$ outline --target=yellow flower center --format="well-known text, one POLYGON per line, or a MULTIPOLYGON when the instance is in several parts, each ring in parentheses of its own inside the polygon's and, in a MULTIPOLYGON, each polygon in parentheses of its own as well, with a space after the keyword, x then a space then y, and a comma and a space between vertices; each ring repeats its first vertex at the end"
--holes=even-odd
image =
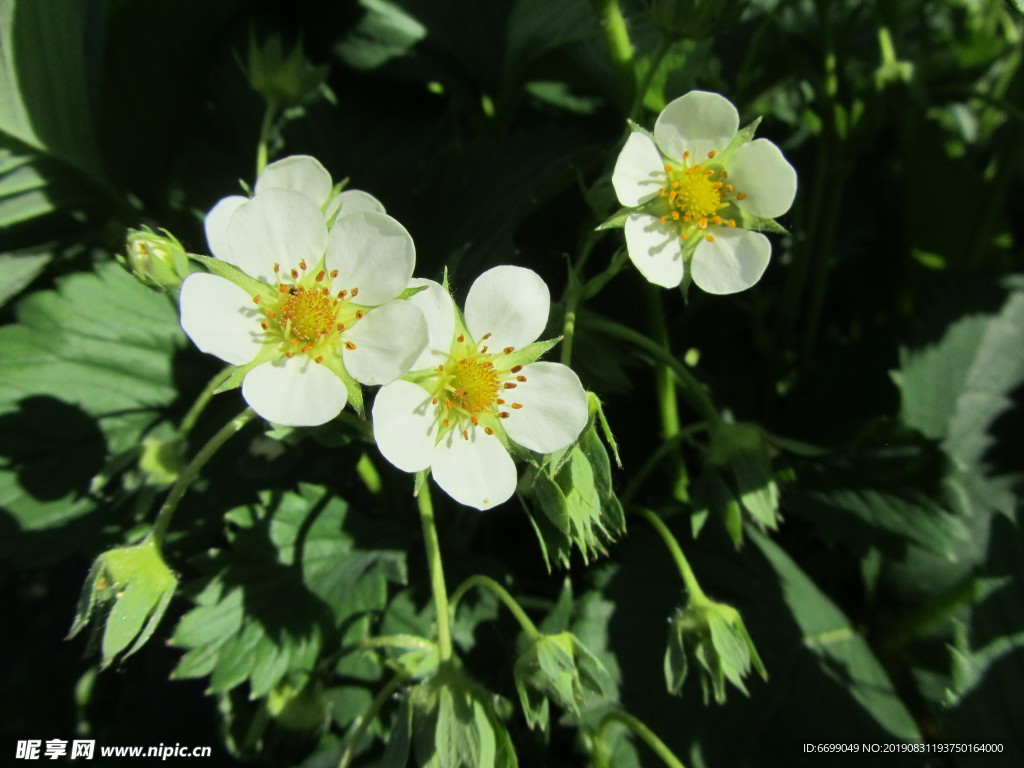
POLYGON ((291 334, 301 342, 310 343, 317 343, 325 337, 337 332, 335 319, 339 303, 338 298, 318 292, 309 291, 300 286, 287 296, 279 311, 280 321, 290 328, 291 334))
MULTIPOLYGON (((729 207, 737 200, 743 200, 747 195, 735 192, 732 185, 726 182, 728 175, 723 167, 706 167, 700 163, 689 165, 690 153, 686 151, 683 156, 683 165, 680 169, 670 165, 665 165, 666 183, 659 191, 665 215, 658 216, 662 224, 671 220, 677 223, 680 238, 685 240, 698 231, 709 241, 714 241, 714 236, 705 232, 711 225, 736 227, 735 219, 722 217, 718 212, 729 207)), ((708 153, 708 161, 713 160, 717 153, 712 151, 708 153)))
POLYGON ((436 406, 436 414, 439 424, 439 438, 454 428, 468 441, 470 429, 479 427, 488 435, 493 435, 499 427, 499 420, 508 418, 512 410, 522 409, 524 405, 504 398, 512 398, 519 384, 528 381, 522 373, 523 365, 509 365, 506 359, 515 349, 509 346, 492 354, 486 342, 492 336, 489 332, 483 336, 479 343, 474 343, 461 334, 456 339, 448 362, 439 366, 429 377, 433 382, 425 386, 434 393, 431 404, 436 406))
MULTIPOLYGON (((347 290, 335 290, 334 284, 338 276, 337 270, 327 271, 322 268, 309 272, 303 259, 296 268, 287 271, 291 281, 278 283, 276 293, 269 295, 255 295, 252 300, 260 309, 265 319, 260 323, 268 342, 280 344, 283 355, 290 358, 297 354, 308 354, 318 364, 323 362, 325 357, 340 353, 341 346, 351 350, 356 348, 354 343, 344 339, 344 333, 365 315, 365 309, 351 302, 358 294, 358 287, 347 290)), ((274 264, 275 275, 281 276, 280 265, 274 264)))
POLYGON ((456 364, 453 378, 451 383, 454 399, 460 408, 470 414, 479 414, 495 404, 500 386, 493 362, 470 359, 462 359, 456 364))
POLYGON ((672 180, 670 198, 672 207, 685 217, 695 220, 713 217, 722 205, 722 184, 713 182, 708 175, 691 169, 687 172, 672 174, 678 178, 672 180))

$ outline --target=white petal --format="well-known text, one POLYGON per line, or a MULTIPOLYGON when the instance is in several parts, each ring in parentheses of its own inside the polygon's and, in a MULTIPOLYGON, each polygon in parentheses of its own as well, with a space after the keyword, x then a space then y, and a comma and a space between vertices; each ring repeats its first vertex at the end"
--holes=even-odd
POLYGON ((352 189, 344 191, 333 197, 326 207, 325 214, 328 219, 337 212, 339 216, 349 214, 359 210, 366 210, 381 213, 386 213, 384 205, 372 195, 361 190, 352 189))
POLYGON ((255 186, 256 195, 267 189, 276 188, 288 189, 300 193, 321 210, 327 201, 333 186, 330 174, 319 161, 310 156, 296 155, 269 164, 259 176, 255 186))
POLYGON ((771 253, 771 242, 760 233, 739 229, 735 230, 716 228, 713 243, 703 239, 698 245, 692 260, 691 269, 694 282, 706 292, 716 294, 730 294, 744 290, 757 283, 767 267, 771 253))
POLYGON ((430 280, 414 277, 409 283, 409 287, 427 286, 426 289, 412 296, 408 301, 421 311, 427 326, 428 340, 426 346, 409 368, 414 371, 436 366, 447 361, 452 344, 455 326, 455 307, 450 295, 440 284, 430 280))
POLYGON ((372 410, 374 437, 383 456, 396 467, 406 472, 417 472, 429 467, 434 450, 437 422, 429 393, 417 385, 403 380, 399 380, 382 387, 375 398, 372 410))
POLYGON ((654 143, 642 132, 631 133, 618 157, 612 176, 612 184, 620 203, 624 206, 632 207, 640 205, 653 197, 666 182, 663 160, 654 143))
POLYGON ((342 353, 345 366, 349 374, 359 382, 370 385, 386 384, 406 373, 426 346, 428 338, 426 324, 421 311, 407 301, 395 300, 371 310, 345 333, 345 339, 357 345, 355 350, 344 349, 342 353))
POLYGON ((227 234, 233 261, 247 273, 265 282, 275 283, 273 267, 277 262, 284 271, 296 267, 302 259, 311 267, 317 264, 323 255, 327 242, 326 223, 319 209, 305 197, 295 191, 277 188, 268 188, 238 208, 229 223, 227 234))
POLYGON ((728 161, 729 182, 738 193, 745 193, 747 198, 736 203, 743 211, 758 216, 774 218, 787 212, 793 203, 797 187, 797 173, 775 144, 765 139, 757 139, 736 149, 728 161))
POLYGON ((491 350, 499 350, 506 347, 520 348, 538 339, 547 324, 550 305, 550 292, 545 282, 531 269, 506 265, 492 268, 479 276, 470 288, 465 304, 465 318, 467 329, 474 341, 479 342, 486 333, 493 334, 487 343, 491 350))
POLYGON ((227 236, 227 230, 230 219, 238 208, 244 203, 248 202, 248 198, 241 196, 231 196, 222 199, 207 213, 204 224, 205 232, 210 251, 213 256, 230 263, 235 264, 231 256, 231 251, 227 236))
POLYGON ((357 211, 351 214, 339 217, 331 231, 327 248, 326 261, 328 269, 338 269, 340 274, 336 284, 347 290, 359 288, 358 303, 368 306, 380 305, 394 298, 407 287, 415 262, 415 248, 412 238, 401 224, 387 215, 372 211, 357 211))
POLYGON ((495 436, 486 434, 480 429, 471 429, 468 441, 456 430, 451 430, 435 448, 432 463, 432 474, 438 485, 455 500, 462 504, 481 510, 486 510, 504 502, 511 497, 516 487, 517 477, 514 463, 505 448, 495 436))
POLYGON ((705 162, 709 151, 721 151, 727 146, 738 130, 739 124, 738 112, 729 100, 716 93, 692 91, 669 103, 658 117, 653 131, 660 149, 671 158, 681 161, 684 151, 691 151, 690 163, 705 162))
POLYGON ((206 273, 196 273, 187 277, 182 284, 179 300, 182 328, 201 351, 212 354, 233 365, 242 365, 254 359, 263 344, 263 333, 259 325, 259 314, 254 307, 251 296, 241 288, 226 279, 206 273))
POLYGON ((315 364, 306 354, 262 364, 256 367, 245 376, 242 386, 243 397, 256 413, 266 420, 284 426, 317 426, 334 418, 346 404, 347 392, 343 383, 335 374, 322 365, 315 364))
POLYGON ((523 367, 521 374, 527 379, 514 390, 504 392, 505 401, 520 403, 523 407, 519 409, 511 408, 503 424, 509 438, 528 449, 545 454, 567 447, 578 437, 588 421, 588 408, 586 395, 576 374, 569 368, 558 363, 538 362, 523 367))
POLYGON ((629 257, 640 272, 648 281, 663 287, 671 288, 680 284, 684 274, 684 266, 677 227, 673 224, 663 224, 655 217, 642 214, 633 214, 627 220, 625 226, 625 235, 629 257))

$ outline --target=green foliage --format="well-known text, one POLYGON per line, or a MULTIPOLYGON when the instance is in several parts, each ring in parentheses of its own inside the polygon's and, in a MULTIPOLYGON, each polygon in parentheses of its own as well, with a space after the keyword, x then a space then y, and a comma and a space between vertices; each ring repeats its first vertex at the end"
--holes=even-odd
POLYGON ((601 697, 611 690, 611 682, 603 665, 570 631, 556 634, 544 634, 531 641, 530 645, 517 659, 514 669, 517 690, 525 717, 530 728, 547 729, 549 714, 549 700, 578 718, 591 697, 601 697))
POLYGON ((111 262, 94 273, 79 273, 62 279, 55 290, 36 292, 18 304, 18 322, 0 328, 0 417, 5 423, 0 449, 7 460, 0 471, 0 492, 4 509, 3 554, 25 562, 52 562, 94 539, 102 524, 92 513, 101 504, 115 506, 121 494, 110 478, 134 462, 140 439, 176 395, 171 380, 171 356, 182 342, 173 308, 111 262))
POLYGON ((84 584, 78 610, 68 637, 73 637, 91 624, 95 636, 102 636, 101 649, 103 666, 107 666, 124 651, 123 659, 135 653, 148 641, 159 624, 177 588, 177 578, 166 565, 154 540, 149 538, 137 546, 110 550, 97 558, 84 584), (98 627, 102 621, 104 626, 101 634, 98 627))
MULTIPOLYGON (((87 733, 99 743, 211 743, 220 765, 235 757, 267 765, 368 766, 657 765, 650 733, 689 767, 790 765, 801 742, 997 742, 1019 763, 1024 616, 1021 604, 1021 408, 1024 377, 1020 177, 1024 166, 1024 22, 1018 2, 588 2, 584 0, 370 0, 253 6, 237 0, 106 2, 0 0, 0 561, 0 641, 6 664, 0 720, 28 733, 87 733), (359 405, 375 393, 348 382, 353 411, 322 427, 247 430, 194 477, 165 543, 146 538, 158 500, 240 399, 241 366, 206 404, 212 363, 185 343, 174 304, 184 252, 207 253, 201 214, 252 176, 262 124, 270 159, 305 153, 380 199, 417 241, 417 276, 448 275, 458 297, 487 266, 518 263, 541 273, 553 292, 546 339, 515 355, 563 354, 591 393, 591 422, 575 444, 549 457, 518 456, 526 518, 509 507, 478 515, 435 497, 441 552, 449 585, 481 572, 508 586, 524 614, 547 617, 529 644, 500 601, 482 591, 449 618, 455 655, 443 658, 410 479, 381 460, 359 405), (628 256, 610 175, 628 126, 651 125, 666 103, 694 88, 728 94, 745 125, 727 152, 759 135, 777 143, 799 173, 797 202, 779 221, 748 216, 741 225, 767 233, 774 252, 760 284, 740 296, 664 293, 659 319, 628 256), (664 520, 708 597, 686 602, 670 552, 641 521, 625 535, 625 515, 640 508, 664 520), (135 274, 171 290, 155 294, 115 264, 128 230, 168 258, 157 267, 135 248, 135 274), (79 596, 71 643, 60 638, 79 596)), ((258 293, 230 264, 199 256, 193 262, 258 293)), ((991 760, 952 754, 955 768, 991 760)))
POLYGON ((182 617, 171 641, 186 651, 173 673, 176 678, 210 677, 209 691, 222 694, 248 681, 251 698, 263 697, 283 681, 298 689, 305 686, 317 667, 323 649, 357 641, 366 636, 371 613, 385 608, 388 582, 405 582, 405 562, 401 552, 385 550, 362 551, 357 547, 356 536, 365 532, 345 502, 314 486, 303 486, 300 493, 263 493, 258 504, 232 510, 224 518, 232 528, 229 549, 210 552, 203 567, 212 574, 194 588, 195 608, 182 617))

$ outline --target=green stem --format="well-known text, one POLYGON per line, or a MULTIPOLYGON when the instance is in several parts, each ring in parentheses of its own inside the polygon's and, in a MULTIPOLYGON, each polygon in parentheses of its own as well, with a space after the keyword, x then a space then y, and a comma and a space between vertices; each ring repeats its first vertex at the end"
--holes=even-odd
POLYGON ((159 511, 150 536, 155 540, 158 547, 162 547, 165 535, 177 506, 201 469, 225 442, 249 422, 255 414, 248 408, 222 427, 199 451, 182 472, 159 511))
POLYGON ((696 411, 712 426, 722 423, 722 418, 708 396, 703 387, 686 366, 667 352, 658 344, 636 331, 615 321, 596 315, 587 314, 588 326, 598 331, 623 339, 646 352, 673 372, 683 386, 682 393, 696 411))
POLYGON ((542 635, 535 625, 512 595, 494 580, 486 576, 478 574, 468 578, 456 589, 451 598, 451 612, 453 619, 459 601, 468 590, 473 587, 482 587, 488 589, 498 597, 515 617, 522 628, 533 641, 542 635))
POLYGON ((437 620, 439 660, 443 663, 452 657, 452 643, 450 630, 448 602, 439 543, 436 528, 428 480, 424 475, 417 498, 423 533, 437 620))
POLYGON ((656 466, 667 456, 674 451, 681 442, 696 433, 710 429, 706 422, 698 422, 680 430, 671 440, 663 441, 659 446, 645 461, 633 475, 620 496, 620 500, 623 505, 628 505, 636 493, 642 486, 656 466))
POLYGON ((262 173, 268 162, 268 150, 269 138, 273 123, 277 110, 276 106, 272 103, 268 103, 266 108, 261 126, 258 146, 257 149, 256 172, 257 177, 262 173))
MULTIPOLYGON (((671 442, 675 446, 671 453, 673 467, 674 481, 673 496, 684 503, 688 500, 688 472, 681 452, 674 439, 680 429, 675 380, 668 365, 663 363, 655 368, 656 389, 661 421, 662 441, 671 442)), ((664 351, 668 357, 675 359, 671 351, 671 345, 660 288, 652 284, 648 284, 648 311, 652 338, 664 351)))
POLYGON ((202 412, 219 386, 229 377, 235 366, 227 366, 212 377, 208 382, 183 419, 178 429, 178 438, 183 441, 194 426, 202 412))
POLYGON ((616 721, 628 727, 633 733, 641 738, 661 759, 670 768, 685 768, 684 764, 679 760, 657 735, 652 732, 646 725, 634 716, 620 710, 614 710, 603 717, 597 731, 597 741, 601 742, 608 727, 616 721))
POLYGON ((618 0, 591 0, 600 22, 613 67, 616 83, 623 105, 631 104, 636 83, 633 67, 633 48, 623 14, 618 0))
POLYGON ((571 272, 565 298, 565 312, 563 324, 563 337, 560 360, 563 365, 569 365, 571 360, 577 311, 579 306, 583 300, 586 287, 582 281, 583 268, 602 233, 591 228, 587 232, 585 239, 579 249, 579 256, 576 262, 570 266, 571 272))
POLYGON ((672 45, 672 39, 663 34, 652 56, 650 63, 639 85, 630 111, 630 118, 635 121, 639 120, 647 92, 657 71, 672 45))
POLYGON ((660 536, 668 549, 675 563, 690 597, 690 603, 702 603, 709 601, 699 584, 692 569, 677 540, 662 520, 649 509, 638 509, 639 513, 647 520, 660 536))
POLYGON ((377 716, 384 705, 399 687, 410 678, 405 672, 398 672, 391 679, 376 695, 367 711, 358 722, 356 729, 341 758, 338 768, 347 768, 350 764, 358 747, 362 740, 369 726, 377 716))

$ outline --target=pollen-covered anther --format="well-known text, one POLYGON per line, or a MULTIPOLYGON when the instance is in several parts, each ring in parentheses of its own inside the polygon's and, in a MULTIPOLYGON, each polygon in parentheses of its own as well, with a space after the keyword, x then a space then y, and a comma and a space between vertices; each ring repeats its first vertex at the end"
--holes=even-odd
POLYGON ((261 328, 265 331, 269 330, 269 323, 265 321, 261 321, 260 326, 261 324, 261 328))
POLYGON ((305 260, 304 259, 300 259, 298 266, 299 266, 300 270, 305 271, 307 270, 307 265, 305 260))
POLYGON ((510 414, 510 413, 506 411, 503 411, 498 414, 500 418, 505 419, 509 418, 510 414))
POLYGON ((324 270, 320 270, 317 274, 315 278, 316 282, 322 282, 326 276, 326 272, 324 270))
POLYGON ((493 334, 489 332, 485 334, 481 337, 481 341, 485 341, 491 338, 493 334))
POLYGON ((279 293, 291 293, 291 286, 286 284, 282 283, 278 287, 279 293))
POLYGON ((717 155, 717 151, 713 150, 712 150, 707 153, 707 158, 712 159, 717 155))
POLYGON ((736 221, 733 219, 729 219, 727 222, 727 226, 730 228, 735 228, 736 226, 736 221))
POLYGON ((331 278, 334 279, 338 277, 339 271, 336 269, 334 269, 329 272, 331 278))
POLYGON ((494 434, 494 433, 493 429, 489 427, 485 427, 484 430, 485 434, 490 436, 494 434))
POLYGON ((707 228, 708 224, 708 218, 701 218, 697 223, 698 227, 703 230, 707 228))
POLYGON ((289 271, 293 279, 298 279, 299 275, 299 271, 297 269, 293 268, 289 271))
POLYGON ((506 389, 513 389, 517 387, 517 384, 512 382, 507 382, 503 384, 503 388, 506 389))
POLYGON ((273 272, 276 274, 280 272, 280 264, 275 262, 273 266, 273 272))
POLYGON ((506 401, 504 399, 500 398, 496 398, 495 403, 498 405, 504 405, 506 401))
POLYGON ((746 199, 747 195, 744 193, 739 193, 735 196, 737 200, 742 200, 746 199))
POLYGON ((524 406, 520 403, 515 403, 515 402, 511 404, 512 408, 517 410, 522 408, 524 406))
POLYGON ((511 374, 512 373, 517 373, 523 369, 523 365, 517 365, 510 369, 511 374))
POLYGON ((507 355, 512 353, 513 352, 515 348, 511 346, 510 346, 503 348, 503 353, 507 355))
POLYGON ((253 303, 258 305, 259 304, 261 300, 261 296, 260 295, 256 295, 252 297, 252 299, 253 303))
POLYGON ((465 339, 465 335, 464 334, 460 334, 457 338, 457 342, 460 343, 464 343, 465 339))
POLYGON ((365 311, 363 310, 357 310, 356 315, 356 319, 362 319, 365 315, 365 311))
POLYGON ((469 439, 469 435, 468 430, 463 430, 462 435, 464 439, 468 441, 469 439))
POLYGON ((351 298, 355 298, 358 294, 359 293, 359 289, 358 287, 354 287, 351 291, 351 298))
POLYGON ((708 235, 707 234, 706 239, 709 242, 713 242, 715 241, 715 237, 712 235, 708 235))
POLYGON ((350 341, 346 341, 344 345, 346 349, 347 349, 351 351, 357 349, 357 348, 356 344, 350 341))

